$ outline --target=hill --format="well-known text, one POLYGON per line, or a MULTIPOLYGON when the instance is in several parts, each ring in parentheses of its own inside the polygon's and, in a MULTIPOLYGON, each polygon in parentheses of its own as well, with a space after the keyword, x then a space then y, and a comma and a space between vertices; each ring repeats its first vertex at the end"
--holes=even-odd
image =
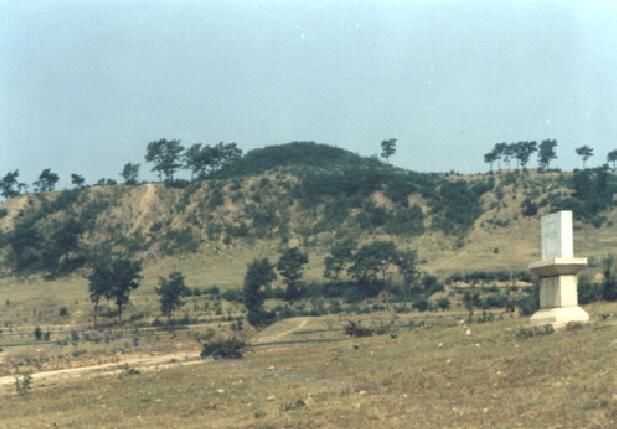
POLYGON ((539 216, 557 209, 568 208, 575 210, 576 222, 575 246, 578 254, 599 257, 617 251, 617 207, 613 196, 617 188, 617 177, 603 170, 586 170, 573 173, 549 173, 504 171, 485 175, 423 174, 395 168, 374 159, 361 157, 338 148, 312 143, 291 143, 252 151, 203 180, 187 183, 94 186, 78 189, 23 195, 2 203, 1 231, 2 267, 5 276, 39 273, 60 276, 82 270, 91 250, 97 246, 108 245, 155 265, 166 258, 199 261, 215 256, 223 280, 227 265, 233 265, 233 283, 241 283, 242 270, 238 270, 257 246, 267 249, 266 256, 289 244, 307 248, 312 256, 308 272, 309 279, 319 280, 323 271, 323 257, 332 241, 352 236, 364 243, 378 238, 393 240, 399 247, 417 250, 422 268, 432 273, 442 275, 468 271, 524 270, 527 264, 538 257, 539 216))

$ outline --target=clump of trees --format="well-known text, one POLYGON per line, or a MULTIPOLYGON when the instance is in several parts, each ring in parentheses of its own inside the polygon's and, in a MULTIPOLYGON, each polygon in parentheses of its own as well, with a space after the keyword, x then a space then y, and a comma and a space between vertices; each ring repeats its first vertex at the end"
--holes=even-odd
MULTIPOLYGON (((503 142, 495 144, 492 150, 484 155, 484 161, 490 165, 490 170, 492 171, 494 162, 503 160, 505 164, 509 166, 512 159, 515 159, 517 163, 516 168, 520 168, 525 169, 530 159, 532 154, 538 152, 538 145, 536 141, 519 141, 521 142, 509 143, 503 142)), ((556 140, 547 139, 541 143, 540 147, 544 152, 541 151, 538 157, 539 164, 548 166, 551 160, 557 158, 554 149, 557 145, 556 140)))
POLYGON ((107 248, 97 254, 94 260, 92 270, 88 277, 88 286, 90 298, 93 305, 93 323, 96 327, 98 309, 101 298, 113 301, 117 308, 118 323, 122 322, 122 317, 123 309, 129 301, 131 292, 139 287, 141 278, 142 264, 140 261, 134 261, 125 257, 113 255, 107 248))
POLYGON ((164 139, 148 143, 145 158, 146 161, 153 164, 152 171, 157 173, 161 182, 164 175, 166 183, 173 183, 175 174, 177 170, 183 167, 190 170, 192 180, 195 176, 200 179, 204 178, 206 175, 217 171, 226 165, 239 159, 242 154, 242 150, 238 147, 236 143, 228 143, 220 142, 214 146, 206 145, 199 143, 193 144, 188 150, 182 145, 180 140, 174 139, 170 140, 164 139))

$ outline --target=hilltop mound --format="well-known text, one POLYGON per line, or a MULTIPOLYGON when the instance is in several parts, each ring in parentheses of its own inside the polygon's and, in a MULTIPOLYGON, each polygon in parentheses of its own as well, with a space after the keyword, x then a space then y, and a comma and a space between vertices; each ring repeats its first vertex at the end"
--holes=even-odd
POLYGON ((227 165, 223 169, 216 173, 215 177, 222 178, 239 177, 262 174, 267 171, 287 167, 295 167, 296 172, 312 169, 328 170, 343 167, 383 167, 382 163, 375 159, 366 158, 335 146, 312 142, 292 142, 283 144, 269 146, 249 151, 245 156, 227 165))

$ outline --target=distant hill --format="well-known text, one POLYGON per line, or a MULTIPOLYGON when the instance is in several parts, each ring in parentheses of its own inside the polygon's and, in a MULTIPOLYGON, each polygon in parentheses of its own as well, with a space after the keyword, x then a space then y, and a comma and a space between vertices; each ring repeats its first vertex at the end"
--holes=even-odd
POLYGON ((576 216, 576 252, 582 255, 598 256, 617 252, 617 208, 614 195, 617 190, 617 177, 604 169, 578 171, 574 173, 549 173, 504 171, 491 174, 423 174, 401 169, 331 146, 309 142, 296 142, 254 150, 205 179, 191 183, 92 186, 87 188, 18 196, 0 205, 0 269, 6 274, 40 272, 61 275, 81 269, 97 246, 105 245, 151 262, 160 258, 198 255, 213 246, 231 254, 263 242, 270 249, 291 244, 305 247, 318 257, 311 260, 316 278, 322 270, 323 256, 333 241, 346 237, 369 241, 379 238, 394 240, 400 247, 415 248, 425 269, 437 273, 483 270, 521 270, 539 255, 539 219, 541 215, 559 209, 574 209, 576 216))

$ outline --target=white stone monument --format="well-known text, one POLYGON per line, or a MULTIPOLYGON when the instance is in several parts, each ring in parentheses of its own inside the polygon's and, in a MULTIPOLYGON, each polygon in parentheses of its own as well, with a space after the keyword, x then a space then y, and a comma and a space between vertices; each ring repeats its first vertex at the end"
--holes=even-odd
POLYGON ((578 305, 577 290, 577 278, 576 274, 587 266, 587 257, 574 257, 573 250, 573 236, 572 211, 559 211, 559 212, 541 217, 542 260, 529 265, 530 270, 540 278, 540 309, 532 315, 531 325, 543 325, 550 324, 557 328, 566 326, 570 322, 585 322, 589 321, 589 315, 578 305))

